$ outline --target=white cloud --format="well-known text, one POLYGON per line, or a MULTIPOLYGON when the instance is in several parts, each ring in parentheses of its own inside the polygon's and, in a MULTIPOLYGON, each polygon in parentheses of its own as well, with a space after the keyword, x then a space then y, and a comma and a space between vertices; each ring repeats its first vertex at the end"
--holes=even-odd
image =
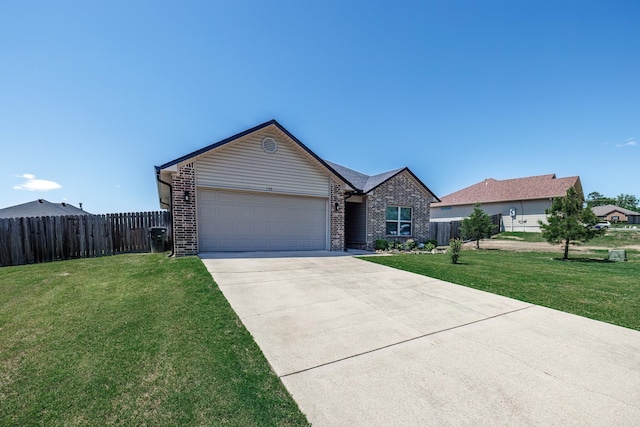
POLYGON ((639 145, 638 144, 634 139, 635 138, 627 138, 625 143, 623 144, 616 144, 616 147, 635 146, 639 145))
POLYGON ((61 185, 53 181, 38 179, 36 179, 36 176, 32 174, 24 174, 17 177, 26 179, 22 184, 12 187, 17 190, 39 191, 44 192, 61 188, 63 187, 61 185))

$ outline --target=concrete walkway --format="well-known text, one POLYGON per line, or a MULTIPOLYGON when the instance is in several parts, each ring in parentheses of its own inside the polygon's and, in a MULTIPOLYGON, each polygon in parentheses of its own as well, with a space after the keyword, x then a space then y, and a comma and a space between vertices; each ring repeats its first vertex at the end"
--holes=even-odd
POLYGON ((201 254, 201 258, 274 369, 314 426, 406 426, 513 425, 640 426, 640 332, 506 298, 331 252, 288 253, 201 254))

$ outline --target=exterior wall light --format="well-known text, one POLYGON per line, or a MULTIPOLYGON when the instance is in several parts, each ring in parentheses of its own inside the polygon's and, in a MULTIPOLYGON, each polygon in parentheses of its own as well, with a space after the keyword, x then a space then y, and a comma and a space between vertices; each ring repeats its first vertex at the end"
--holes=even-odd
POLYGON ((190 192, 188 191, 184 191, 184 201, 187 202, 189 201, 190 197, 190 192))
POLYGON ((336 201, 334 208, 335 206, 335 211, 338 212, 336 211, 340 211, 340 204, 337 202, 336 201))

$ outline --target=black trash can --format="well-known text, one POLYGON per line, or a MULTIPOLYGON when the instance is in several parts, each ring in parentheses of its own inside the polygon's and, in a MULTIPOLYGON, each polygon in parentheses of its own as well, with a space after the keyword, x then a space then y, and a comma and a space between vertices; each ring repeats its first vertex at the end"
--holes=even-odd
POLYGON ((151 227, 149 232, 150 238, 151 253, 160 253, 165 251, 165 245, 167 234, 167 227, 151 227))

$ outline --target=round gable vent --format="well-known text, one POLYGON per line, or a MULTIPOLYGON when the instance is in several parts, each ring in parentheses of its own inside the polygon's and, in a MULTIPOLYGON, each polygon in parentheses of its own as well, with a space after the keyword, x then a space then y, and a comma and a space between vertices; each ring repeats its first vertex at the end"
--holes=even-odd
POLYGON ((277 144, 276 142, 273 138, 267 137, 263 139, 262 143, 262 147, 265 152, 270 153, 275 153, 277 149, 277 144))

